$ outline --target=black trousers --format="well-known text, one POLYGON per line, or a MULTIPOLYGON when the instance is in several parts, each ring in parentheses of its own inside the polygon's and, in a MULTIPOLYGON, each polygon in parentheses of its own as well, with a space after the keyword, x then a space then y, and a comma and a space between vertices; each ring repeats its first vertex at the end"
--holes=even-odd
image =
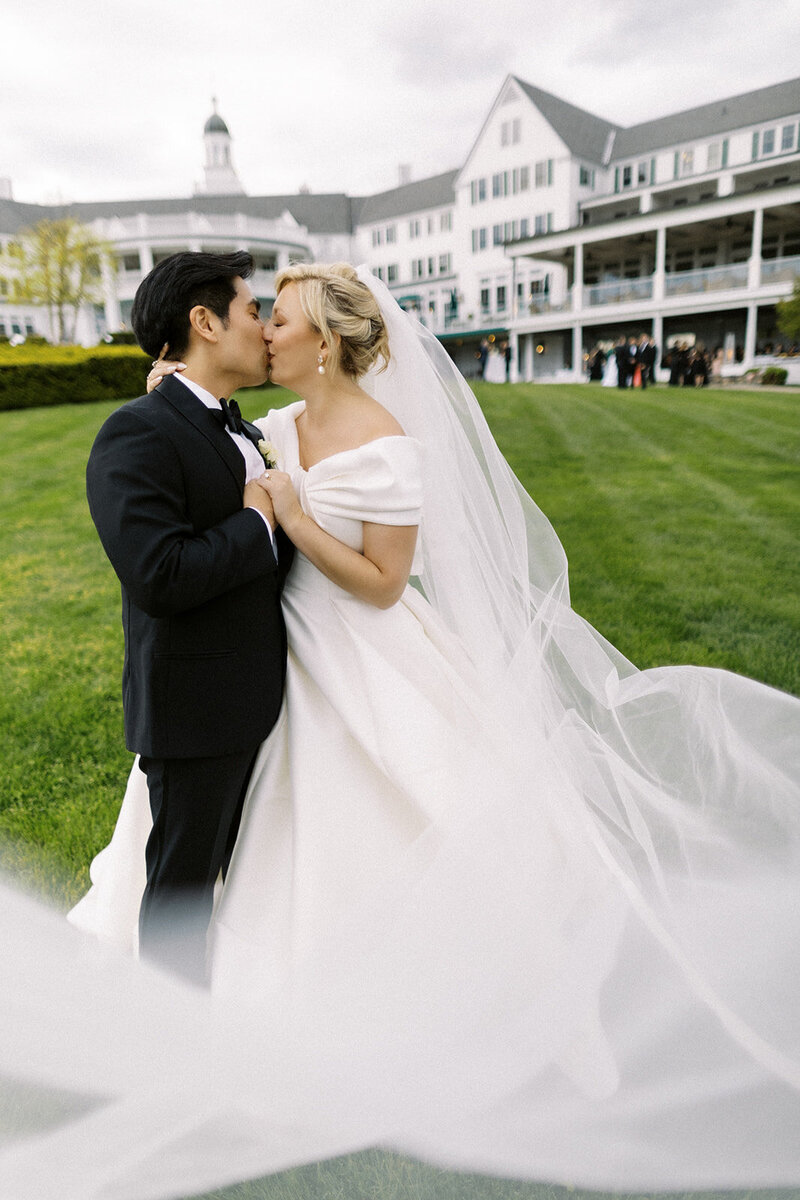
POLYGON ((244 798, 259 745, 245 752, 221 757, 197 759, 170 759, 140 758, 140 766, 147 776, 153 826, 146 848, 147 882, 141 905, 139 924, 140 952, 142 957, 203 987, 206 982, 206 937, 212 909, 214 886, 220 873, 226 873, 238 831, 244 798))

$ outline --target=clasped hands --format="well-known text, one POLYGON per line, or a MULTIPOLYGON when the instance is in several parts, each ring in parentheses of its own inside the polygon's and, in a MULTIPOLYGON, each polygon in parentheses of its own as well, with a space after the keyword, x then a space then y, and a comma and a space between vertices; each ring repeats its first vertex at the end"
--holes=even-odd
POLYGON ((245 486, 244 500, 245 507, 250 504, 262 510, 258 497, 251 490, 256 487, 261 494, 262 504, 265 492, 274 515, 274 519, 291 538, 291 528, 303 518, 303 512, 298 500, 289 473, 271 468, 245 486))

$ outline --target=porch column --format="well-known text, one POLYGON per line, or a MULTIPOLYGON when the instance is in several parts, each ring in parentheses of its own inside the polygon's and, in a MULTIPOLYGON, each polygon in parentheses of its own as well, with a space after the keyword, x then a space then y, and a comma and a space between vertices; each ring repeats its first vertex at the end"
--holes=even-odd
POLYGON ((572 304, 573 312, 580 312, 583 308, 584 253, 584 248, 582 243, 577 243, 574 248, 573 295, 573 302, 572 304))
POLYGON ((520 377, 519 364, 519 356, 521 347, 520 338, 516 332, 512 332, 509 336, 509 344, 511 351, 511 358, 509 370, 509 382, 514 383, 518 382, 520 377))
POLYGON ((652 336, 656 346, 657 354, 653 369, 655 378, 658 379, 658 375, 659 365, 663 356, 664 351, 663 340, 663 317, 661 312, 654 314, 652 321, 652 336))
POLYGON ((583 371, 583 358, 582 327, 579 323, 572 327, 572 371, 573 377, 576 382, 582 381, 584 376, 583 371))
POLYGON ((122 326, 120 307, 118 301, 116 289, 116 276, 114 270, 108 262, 104 260, 101 268, 106 331, 118 331, 122 326))
POLYGON ((751 250, 751 255, 748 265, 748 289, 754 289, 760 287, 761 277, 761 250, 763 230, 763 208, 756 208, 753 214, 753 228, 751 250))
POLYGON ((653 300, 659 302, 663 300, 665 289, 666 236, 666 227, 659 227, 656 231, 655 261, 653 281, 653 300))
POLYGON ((744 359, 741 365, 744 370, 749 369, 753 367, 756 348, 757 322, 757 306, 754 302, 747 306, 747 315, 744 354, 744 359))
POLYGON ((523 336, 522 344, 523 350, 522 378, 527 382, 533 381, 534 336, 531 332, 523 336))

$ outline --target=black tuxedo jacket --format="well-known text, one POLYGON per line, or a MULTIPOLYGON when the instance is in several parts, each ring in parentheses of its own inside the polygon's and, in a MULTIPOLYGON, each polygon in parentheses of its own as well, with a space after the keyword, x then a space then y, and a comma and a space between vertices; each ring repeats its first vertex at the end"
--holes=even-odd
POLYGON ((129 402, 110 415, 97 435, 87 466, 87 497, 101 541, 122 585, 122 620, 126 644, 122 686, 127 748, 153 758, 189 758, 217 756, 247 750, 268 735, 280 710, 286 663, 286 638, 279 597, 294 549, 278 529, 278 564, 263 519, 255 510, 241 508, 246 466, 241 451, 191 390, 168 375, 151 394, 129 402))

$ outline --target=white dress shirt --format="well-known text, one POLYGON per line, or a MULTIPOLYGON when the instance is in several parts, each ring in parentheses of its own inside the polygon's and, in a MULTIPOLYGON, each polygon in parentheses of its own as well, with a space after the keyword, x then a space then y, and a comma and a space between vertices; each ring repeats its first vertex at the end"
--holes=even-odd
MULTIPOLYGON (((265 467, 264 460, 257 448, 247 436, 226 428, 225 432, 231 437, 244 458, 246 482, 250 482, 264 473, 265 467)), ((218 398, 194 381, 186 377, 181 372, 174 372, 173 378, 179 379, 207 408, 221 412, 221 406, 218 398)), ((264 522, 269 533, 273 551, 277 560, 277 548, 272 528, 268 520, 260 510, 254 509, 264 522)))

